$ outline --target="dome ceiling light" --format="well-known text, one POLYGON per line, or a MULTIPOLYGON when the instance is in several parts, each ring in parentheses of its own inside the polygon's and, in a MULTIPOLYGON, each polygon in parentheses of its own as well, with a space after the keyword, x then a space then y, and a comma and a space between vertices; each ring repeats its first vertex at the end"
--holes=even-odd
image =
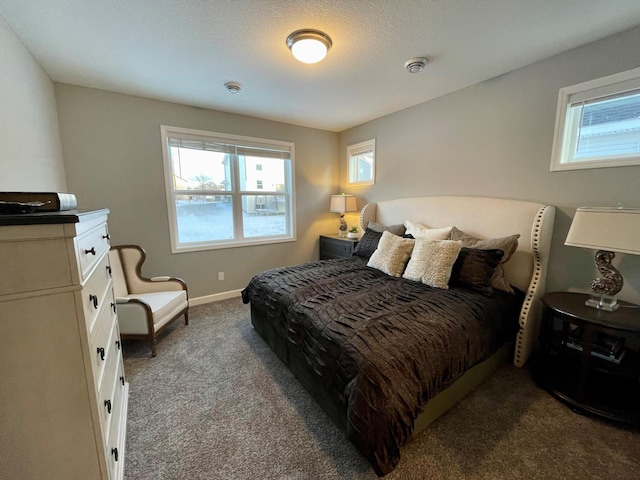
POLYGON ((411 73, 419 73, 423 71, 428 62, 427 58, 421 57, 416 57, 410 59, 406 61, 404 65, 407 70, 411 73))
POLYGON ((286 40, 287 47, 290 49, 294 57, 301 62, 311 64, 319 62, 325 57, 332 45, 332 40, 328 35, 320 31, 311 29, 303 29, 295 31, 288 36, 286 40))

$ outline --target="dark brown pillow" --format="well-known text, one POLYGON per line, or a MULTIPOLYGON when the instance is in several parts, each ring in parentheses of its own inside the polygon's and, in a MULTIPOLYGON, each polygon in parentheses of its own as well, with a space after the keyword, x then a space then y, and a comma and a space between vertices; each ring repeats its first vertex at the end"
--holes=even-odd
POLYGON ((459 287, 468 288, 485 294, 489 294, 493 291, 492 286, 492 277, 496 268, 504 256, 504 252, 498 249, 482 250, 463 247, 460 252, 456 261, 453 265, 449 285, 453 287, 459 287))
POLYGON ((454 227, 453 227, 450 234, 450 239, 462 241, 464 247, 484 250, 499 249, 503 251, 504 255, 500 263, 495 269, 492 281, 492 287, 512 294, 516 293, 512 289, 504 275, 502 264, 507 262, 516 250, 518 245, 518 239, 521 234, 516 234, 500 238, 480 239, 474 237, 454 227))
POLYGON ((363 258, 368 260, 376 249, 382 235, 382 232, 377 232, 369 228, 366 228, 365 232, 359 241, 354 250, 353 255, 363 258))

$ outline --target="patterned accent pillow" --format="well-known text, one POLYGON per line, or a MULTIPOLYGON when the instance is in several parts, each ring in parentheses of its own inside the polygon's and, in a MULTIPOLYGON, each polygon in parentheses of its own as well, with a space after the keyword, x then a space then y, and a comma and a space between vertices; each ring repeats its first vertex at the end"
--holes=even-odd
POLYGON ((354 255, 368 260, 376 249, 382 235, 382 232, 377 232, 369 228, 366 228, 365 232, 354 249, 353 254, 354 255))
POLYGON ((463 247, 460 252, 453 266, 449 283, 450 286, 467 288, 473 290, 489 295, 493 292, 491 285, 491 280, 494 273, 495 269, 503 258, 504 252, 498 249, 486 250, 472 249, 463 247))
POLYGON ((483 250, 491 250, 495 249, 502 250, 504 254, 501 261, 497 266, 492 276, 491 283, 492 287, 509 293, 514 294, 515 292, 506 279, 502 265, 509 260, 517 248, 520 235, 516 234, 504 237, 489 239, 478 239, 454 227, 452 227, 449 239, 462 241, 463 247, 473 248, 483 250))
POLYGON ((462 247, 462 242, 447 240, 432 240, 418 237, 415 241, 415 246, 408 264, 402 276, 407 279, 421 282, 432 287, 444 289, 448 289, 452 268, 462 247))
POLYGON ((432 240, 443 240, 448 239, 451 231, 453 227, 435 228, 430 228, 422 224, 409 220, 405 220, 404 225, 406 228, 406 234, 414 237, 415 238, 424 238, 432 240))
POLYGON ((367 265, 395 277, 401 276, 410 257, 414 246, 415 240, 403 238, 384 230, 381 237, 377 248, 368 261, 367 265))

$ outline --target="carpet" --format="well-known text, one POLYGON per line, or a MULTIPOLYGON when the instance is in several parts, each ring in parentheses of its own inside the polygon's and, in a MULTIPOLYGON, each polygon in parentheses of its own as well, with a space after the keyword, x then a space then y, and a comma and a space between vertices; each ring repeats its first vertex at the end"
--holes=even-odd
MULTIPOLYGON (((249 307, 236 298, 190 308, 190 325, 177 321, 159 340, 156 358, 151 358, 147 344, 127 340, 123 346, 125 369, 130 388, 125 465, 126 480, 338 479, 373 480, 378 476, 251 327, 249 307)), ((384 479, 603 479, 628 480, 640 478, 640 433, 577 414, 536 385, 528 370, 505 365, 403 449, 400 465, 384 479)))

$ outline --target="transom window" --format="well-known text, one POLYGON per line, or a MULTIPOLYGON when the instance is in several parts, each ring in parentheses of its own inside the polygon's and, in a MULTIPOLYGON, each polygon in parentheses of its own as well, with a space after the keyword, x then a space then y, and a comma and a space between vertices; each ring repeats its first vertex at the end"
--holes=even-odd
POLYGON ((640 164, 640 68, 577 85, 560 89, 551 170, 559 170, 634 165, 640 164))
POLYGON ((173 253, 218 248, 279 242, 295 240, 293 180, 294 143, 253 138, 165 126, 161 126, 162 147, 165 170, 165 181, 172 249, 173 253))
POLYGON ((348 173, 348 184, 353 185, 367 185, 375 183, 375 140, 374 139, 352 145, 347 147, 348 173))

